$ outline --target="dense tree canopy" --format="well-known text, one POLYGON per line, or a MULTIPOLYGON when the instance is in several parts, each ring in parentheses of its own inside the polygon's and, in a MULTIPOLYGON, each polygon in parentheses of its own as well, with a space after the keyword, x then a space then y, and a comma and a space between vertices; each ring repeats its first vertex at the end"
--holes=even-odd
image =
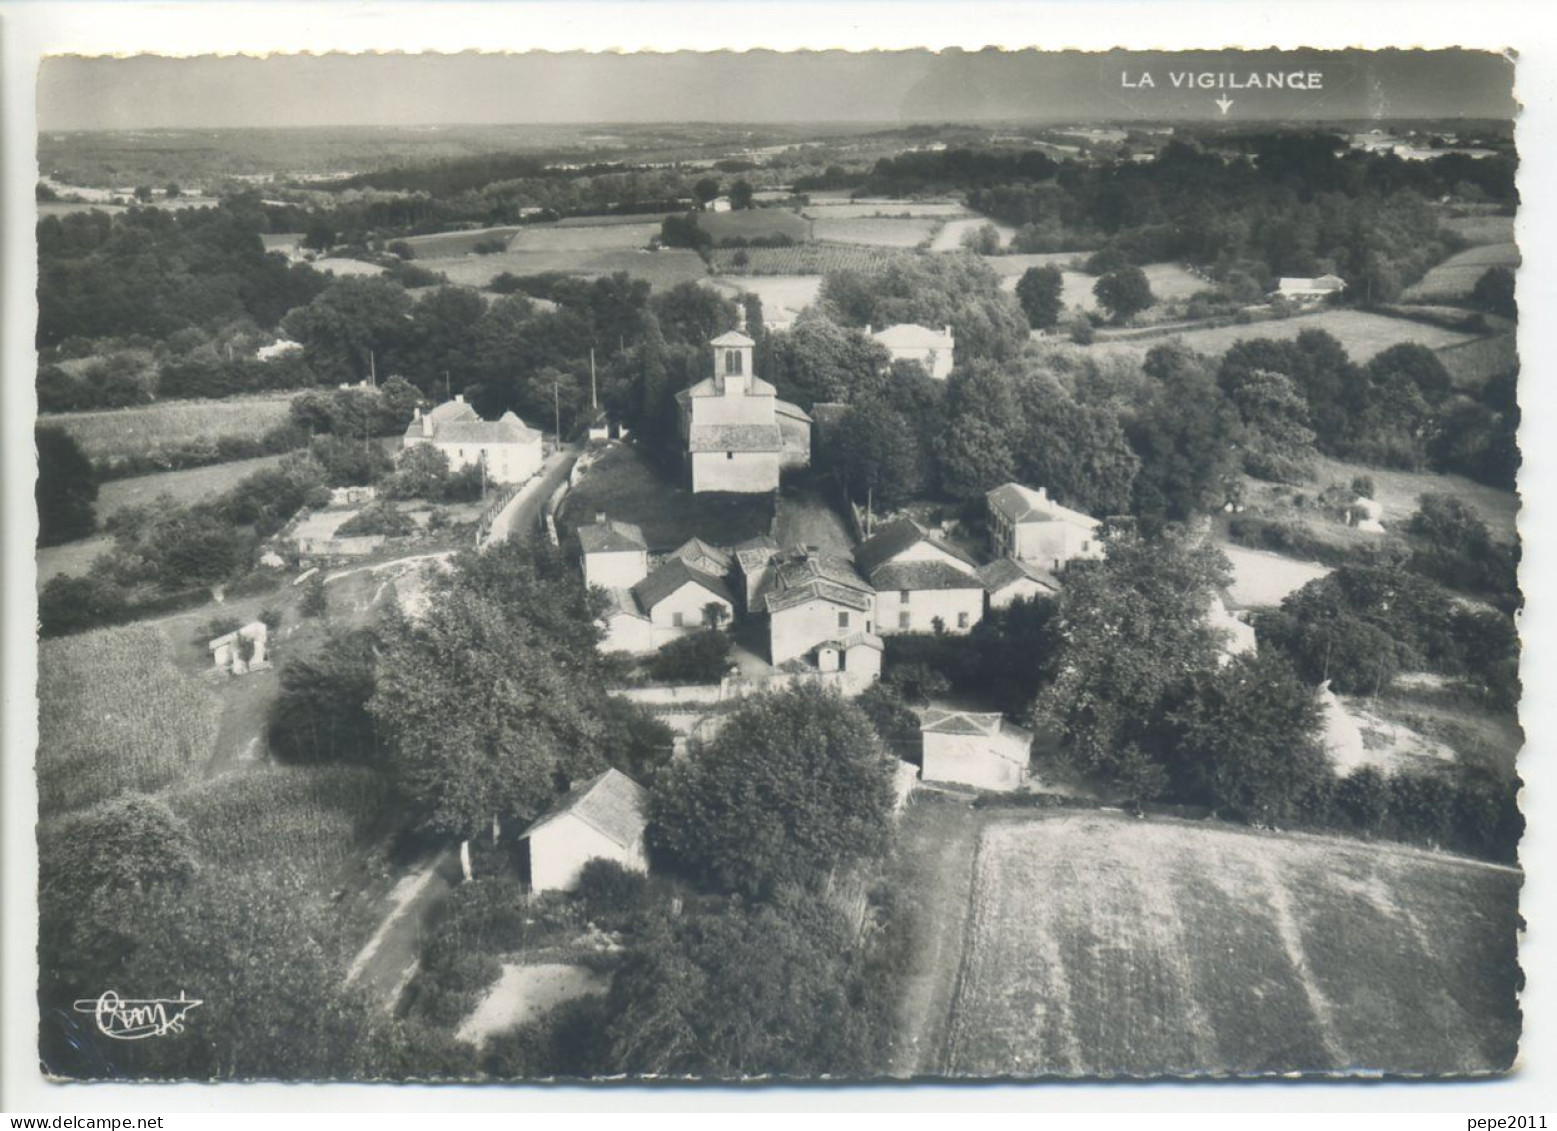
POLYGON ((35 491, 39 525, 38 542, 40 546, 54 545, 84 537, 92 532, 96 524, 94 505, 98 492, 97 476, 90 462, 70 435, 58 427, 37 427, 34 432, 38 455, 38 474, 35 491))
POLYGON ((719 889, 761 896, 788 882, 810 886, 836 869, 880 852, 890 831, 893 765, 863 713, 836 694, 809 684, 743 701, 730 715, 716 736, 656 779, 651 806, 650 842, 692 875, 719 889))

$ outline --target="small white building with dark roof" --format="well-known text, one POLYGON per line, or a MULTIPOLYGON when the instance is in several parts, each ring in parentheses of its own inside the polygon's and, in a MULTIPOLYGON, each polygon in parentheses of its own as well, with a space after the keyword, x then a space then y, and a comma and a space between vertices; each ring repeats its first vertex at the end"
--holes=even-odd
POLYGON ((765 563, 764 574, 751 609, 769 616, 770 662, 777 666, 792 660, 815 659, 817 646, 846 639, 859 632, 874 635, 874 592, 849 558, 802 546, 773 553, 765 563))
POLYGON ((677 557, 670 557, 632 587, 631 593, 637 607, 649 621, 651 646, 656 649, 681 636, 712 628, 727 628, 734 622, 735 598, 724 578, 703 572, 677 557), (720 610, 716 618, 711 618, 712 606, 720 610))
POLYGON ((533 892, 573 889, 586 863, 595 859, 607 859, 636 872, 648 872, 645 836, 648 820, 648 790, 613 768, 573 788, 522 833, 528 884, 533 892))
POLYGON ((447 455, 451 470, 457 471, 468 466, 483 466, 488 480, 500 484, 522 483, 538 473, 544 458, 542 433, 530 428, 513 412, 506 412, 496 421, 483 420, 460 394, 425 413, 418 407, 403 437, 403 447, 408 449, 418 444, 431 444, 447 455))
POLYGON ((923 780, 966 785, 982 789, 1005 791, 1018 789, 1027 783, 1031 744, 1031 734, 1005 722, 1001 714, 933 709, 926 710, 921 722, 923 757, 921 776, 923 780))
POLYGON ((1055 596, 1059 591, 1059 582, 1053 575, 1030 563, 1002 557, 980 567, 978 573, 987 593, 989 609, 1004 609, 1016 600, 1055 596))
POLYGON ((601 512, 595 522, 578 527, 577 534, 581 549, 582 567, 585 583, 607 589, 632 587, 648 575, 648 550, 641 528, 634 524, 610 519, 601 512))

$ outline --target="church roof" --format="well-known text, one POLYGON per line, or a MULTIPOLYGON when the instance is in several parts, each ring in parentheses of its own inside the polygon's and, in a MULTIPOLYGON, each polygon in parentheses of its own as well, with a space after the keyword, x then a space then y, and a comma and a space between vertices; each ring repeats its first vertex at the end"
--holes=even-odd
POLYGON ((755 343, 753 339, 738 330, 731 330, 713 339, 710 344, 715 347, 754 347, 755 343))
POLYGON ((791 418, 808 424, 812 422, 812 417, 793 403, 782 400, 775 400, 775 411, 777 415, 791 418))
MULTIPOLYGON (((713 377, 707 377, 676 394, 678 402, 684 402, 689 398, 716 397, 724 395, 713 377)), ((744 396, 774 396, 777 392, 773 385, 753 375, 747 379, 747 388, 744 396)))

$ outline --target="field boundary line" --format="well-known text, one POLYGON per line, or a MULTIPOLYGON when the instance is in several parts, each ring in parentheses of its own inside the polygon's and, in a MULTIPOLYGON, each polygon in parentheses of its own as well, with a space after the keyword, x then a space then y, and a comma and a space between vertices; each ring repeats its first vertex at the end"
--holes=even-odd
POLYGON ((978 895, 985 854, 985 833, 990 822, 981 819, 976 835, 975 847, 969 869, 970 874, 963 914, 960 951, 957 970, 949 1003, 949 1015, 935 1057, 935 1067, 929 1075, 948 1077, 952 1075, 952 1060, 959 1038, 960 1005, 966 982, 976 932, 978 908, 978 895))

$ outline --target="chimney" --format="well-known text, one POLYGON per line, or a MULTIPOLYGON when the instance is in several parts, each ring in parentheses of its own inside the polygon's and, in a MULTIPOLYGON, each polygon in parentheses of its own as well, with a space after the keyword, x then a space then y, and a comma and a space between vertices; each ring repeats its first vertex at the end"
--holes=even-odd
POLYGON ((456 394, 454 398, 455 402, 461 404, 465 403, 465 398, 463 394, 456 394))
POLYGON ((595 517, 595 523, 601 525, 605 524, 607 521, 607 514, 603 511, 597 511, 595 517))
POLYGON ((949 324, 944 327, 944 333, 945 337, 949 339, 952 338, 952 328, 949 324))

